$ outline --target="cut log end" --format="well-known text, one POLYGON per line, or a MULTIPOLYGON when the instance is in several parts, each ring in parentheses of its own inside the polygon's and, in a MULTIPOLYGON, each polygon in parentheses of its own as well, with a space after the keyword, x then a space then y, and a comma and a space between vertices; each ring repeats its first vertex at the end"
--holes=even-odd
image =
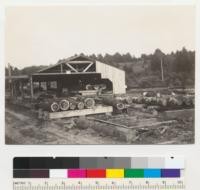
POLYGON ((86 98, 84 101, 85 107, 88 108, 93 108, 95 105, 95 100, 92 98, 86 98))
POLYGON ((63 111, 65 111, 69 109, 70 105, 69 101, 64 99, 63 101, 62 99, 59 103, 60 109, 63 111))
POLYGON ((53 102, 50 107, 52 112, 55 112, 59 111, 60 107, 58 103, 57 102, 53 102))
POLYGON ((80 110, 84 109, 84 105, 85 106, 83 102, 78 102, 77 104, 77 108, 80 110))
POLYGON ((70 102, 69 106, 70 110, 75 110, 76 108, 76 104, 74 102, 70 102))
POLYGON ((126 106, 122 103, 118 103, 117 102, 116 107, 118 110, 123 110, 125 107, 126 106))

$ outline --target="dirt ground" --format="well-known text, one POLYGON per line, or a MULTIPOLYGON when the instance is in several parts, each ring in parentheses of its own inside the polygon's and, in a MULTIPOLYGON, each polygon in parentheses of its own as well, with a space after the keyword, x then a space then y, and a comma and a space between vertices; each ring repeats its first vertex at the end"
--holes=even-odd
MULTIPOLYGON (((139 127, 136 134, 136 138, 134 138, 132 142, 127 142, 120 139, 116 136, 110 136, 102 132, 98 132, 93 129, 92 125, 97 125, 100 127, 105 127, 109 124, 94 122, 86 122, 85 125, 90 125, 87 127, 79 127, 86 120, 72 119, 60 119, 48 121, 42 121, 37 118, 37 113, 21 107, 17 106, 6 105, 5 122, 6 129, 5 140, 6 144, 77 144, 146 144, 189 144, 194 143, 194 118, 188 118, 177 120, 177 123, 172 124, 168 125, 164 125, 154 128, 149 129, 147 128, 139 127)), ((123 114, 112 116, 90 116, 90 118, 105 119, 111 122, 133 126, 134 125, 141 126, 145 124, 145 122, 149 123, 161 120, 151 114, 142 112, 137 110, 133 110, 128 114, 123 114)))

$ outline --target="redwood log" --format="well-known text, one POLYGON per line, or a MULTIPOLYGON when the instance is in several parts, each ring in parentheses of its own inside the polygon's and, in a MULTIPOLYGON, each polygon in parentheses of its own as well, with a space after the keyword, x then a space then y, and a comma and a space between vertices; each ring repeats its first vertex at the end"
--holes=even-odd
POLYGON ((60 99, 59 105, 61 110, 64 111, 68 110, 70 106, 70 102, 66 99, 62 99, 61 101, 60 99))
POLYGON ((58 103, 57 102, 53 102, 50 106, 51 107, 51 111, 54 112, 55 112, 59 111, 60 107, 58 103))
POLYGON ((60 106, 59 105, 56 101, 52 101, 48 100, 48 101, 40 103, 39 103, 38 107, 45 111, 56 112, 60 110, 60 106))
POLYGON ((125 105, 120 101, 112 97, 103 97, 102 100, 104 104, 109 105, 114 107, 118 110, 123 110, 125 107, 125 105))
POLYGON ((132 97, 128 96, 124 98, 124 102, 130 105, 130 103, 131 105, 133 101, 132 97))
POLYGON ((157 105, 164 107, 166 107, 168 105, 168 101, 167 98, 161 97, 157 97, 157 105))
POLYGON ((80 110, 84 109, 84 105, 85 106, 83 102, 79 101, 77 104, 77 108, 80 110))
POLYGON ((77 103, 75 99, 73 98, 68 98, 69 104, 69 109, 71 110, 75 110, 77 107, 77 103))
POLYGON ((95 100, 92 98, 85 98, 84 101, 85 107, 88 108, 93 108, 95 105, 95 100))

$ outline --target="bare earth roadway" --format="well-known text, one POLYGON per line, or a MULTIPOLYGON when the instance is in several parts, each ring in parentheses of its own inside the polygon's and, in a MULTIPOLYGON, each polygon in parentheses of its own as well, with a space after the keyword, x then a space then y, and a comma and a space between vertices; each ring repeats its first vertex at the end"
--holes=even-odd
POLYGON ((64 123, 62 126, 57 123, 52 121, 47 123, 40 121, 35 117, 29 113, 25 112, 25 110, 16 112, 6 107, 6 116, 5 120, 6 124, 6 142, 9 144, 122 144, 117 140, 112 139, 109 137, 104 137, 98 134, 90 128, 83 130, 78 129, 74 129, 68 130, 68 128, 65 128, 64 123))
MULTIPOLYGON (((38 119, 36 113, 30 111, 25 108, 18 107, 12 106, 6 106, 5 114, 6 138, 6 144, 37 144, 74 144, 130 144, 120 140, 115 137, 108 136, 102 133, 95 131, 90 127, 86 129, 81 129, 73 126, 73 119, 59 119, 46 122, 38 119)), ((194 137, 193 122, 189 121, 188 123, 169 127, 165 127, 161 130, 148 131, 144 133, 140 134, 140 137, 135 141, 131 144, 181 144, 193 143, 194 137)), ((98 127, 101 127, 100 123, 98 127)))

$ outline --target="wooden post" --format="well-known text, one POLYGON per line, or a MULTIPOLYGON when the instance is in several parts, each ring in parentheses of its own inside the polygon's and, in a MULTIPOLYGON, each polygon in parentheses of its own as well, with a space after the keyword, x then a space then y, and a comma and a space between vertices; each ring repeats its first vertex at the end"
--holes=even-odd
POLYGON ((13 83, 10 84, 11 94, 12 99, 14 96, 13 83))
POLYGON ((33 99, 34 95, 33 82, 32 76, 30 76, 30 87, 31 95, 31 99, 33 99))
POLYGON ((14 96, 13 83, 11 76, 12 76, 12 70, 11 72, 12 69, 10 65, 10 63, 8 63, 8 75, 10 78, 8 81, 9 85, 9 89, 11 93, 11 97, 13 97, 14 96))
POLYGON ((48 90, 50 89, 50 81, 47 81, 46 84, 47 91, 48 90))
POLYGON ((63 73, 63 64, 61 62, 61 73, 63 73))
POLYGON ((161 57, 161 71, 162 81, 164 81, 164 77, 163 66, 163 61, 161 57))
POLYGON ((22 98, 24 97, 23 88, 23 84, 21 80, 20 82, 20 86, 19 87, 21 95, 21 99, 22 98))

